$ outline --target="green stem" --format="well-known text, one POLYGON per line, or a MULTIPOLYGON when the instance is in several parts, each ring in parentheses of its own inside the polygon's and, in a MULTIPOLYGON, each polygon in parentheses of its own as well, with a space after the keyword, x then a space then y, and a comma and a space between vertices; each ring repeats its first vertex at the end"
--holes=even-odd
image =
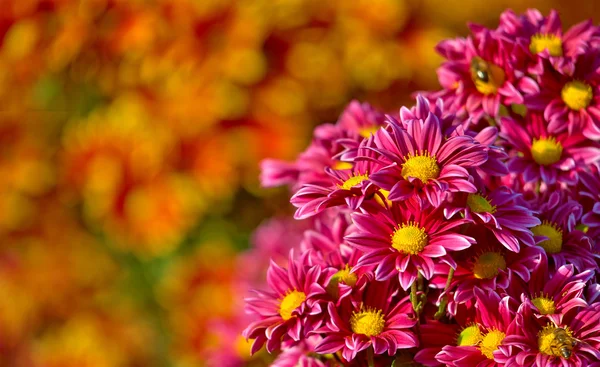
MULTIPOLYGON (((438 310, 433 317, 437 320, 441 319, 446 313, 446 309, 448 301, 448 297, 447 293, 442 297, 438 310)), ((451 284, 455 270, 451 267, 448 274, 447 281, 445 287, 445 292, 447 292, 451 284)))
POLYGON ((374 350, 373 346, 371 346, 367 349, 368 361, 368 366, 371 367, 375 367, 374 358, 374 350))

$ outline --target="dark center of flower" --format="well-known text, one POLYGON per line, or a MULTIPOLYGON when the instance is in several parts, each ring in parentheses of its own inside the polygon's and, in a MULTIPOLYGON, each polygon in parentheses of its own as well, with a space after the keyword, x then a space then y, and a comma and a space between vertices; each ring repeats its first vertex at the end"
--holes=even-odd
POLYGON ((593 96, 592 87, 586 83, 576 80, 568 83, 562 88, 561 95, 563 101, 570 109, 575 110, 579 110, 585 108, 589 105, 591 101, 593 96))
POLYGON ((473 273, 476 278, 481 279, 489 279, 493 278, 498 275, 500 269, 502 270, 506 270, 506 263, 505 259, 503 255, 497 252, 484 252, 478 257, 474 263, 473 268, 473 273))
POLYGON ((563 55, 562 40, 558 36, 551 34, 542 34, 538 33, 531 37, 530 42, 530 50, 533 54, 537 54, 545 50, 549 51, 550 56, 558 57, 563 55))
POLYGON ((350 321, 351 329, 353 333, 365 335, 370 337, 379 335, 383 331, 385 324, 385 320, 382 314, 382 310, 368 308, 359 312, 354 312, 351 317, 350 321))
POLYGON ((545 220, 542 224, 536 226, 531 229, 534 235, 539 236, 545 236, 549 238, 540 242, 539 245, 548 253, 553 254, 558 253, 562 250, 563 238, 563 234, 561 229, 556 225, 545 220))

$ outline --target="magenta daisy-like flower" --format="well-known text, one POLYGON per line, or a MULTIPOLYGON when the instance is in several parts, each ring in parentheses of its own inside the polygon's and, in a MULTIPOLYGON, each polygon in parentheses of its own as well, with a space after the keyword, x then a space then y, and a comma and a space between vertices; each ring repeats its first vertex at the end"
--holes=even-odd
POLYGON ((375 213, 353 213, 352 218, 357 230, 346 237, 348 243, 364 252, 358 262, 357 266, 376 266, 375 275, 377 280, 384 280, 397 276, 403 289, 407 290, 417 277, 419 272, 427 279, 432 278, 435 262, 444 261, 455 267, 455 263, 446 252, 461 250, 469 247, 476 241, 472 238, 461 234, 459 226, 467 222, 463 219, 456 219, 448 220, 443 217, 441 210, 410 210, 398 204, 393 204, 391 208, 375 213))
POLYGON ((572 310, 563 315, 561 323, 557 324, 546 318, 538 318, 534 316, 533 309, 529 303, 523 303, 519 308, 509 328, 509 332, 505 339, 505 344, 499 347, 502 353, 498 359, 506 366, 582 367, 596 367, 600 365, 600 304, 596 303, 587 307, 572 310))
POLYGON ((353 361, 358 353, 372 347, 375 354, 387 354, 392 357, 398 350, 412 348, 418 345, 417 337, 409 330, 416 324, 416 320, 412 315, 412 306, 408 296, 400 297, 397 283, 392 280, 383 282, 371 281, 362 292, 355 294, 337 307, 331 302, 328 306, 328 320, 325 325, 314 332, 324 335, 323 341, 315 347, 315 352, 323 354, 341 351, 343 358, 347 361, 353 361))
MULTIPOLYGON (((582 218, 582 223, 590 228, 591 232, 596 232, 600 227, 600 168, 596 165, 592 165, 589 170, 580 174, 580 188, 579 193, 583 200, 580 200, 584 206, 585 213, 582 218)), ((600 235, 597 240, 596 242, 600 241, 600 235)))
POLYGON ((542 223, 531 229, 534 235, 538 246, 543 248, 553 269, 557 269, 568 263, 573 264, 576 269, 580 271, 596 267, 592 250, 591 240, 580 230, 576 229, 582 214, 582 208, 580 204, 557 192, 552 193, 538 199, 539 211, 539 217, 542 223))
POLYGON ((532 54, 532 64, 528 69, 528 73, 537 74, 543 69, 542 59, 546 59, 558 70, 568 75, 572 75, 575 68, 574 58, 586 52, 600 41, 600 32, 593 24, 591 20, 584 21, 574 26, 563 34, 561 21, 557 11, 551 10, 547 17, 543 16, 537 9, 528 9, 523 15, 517 15, 511 9, 501 13, 498 31, 522 45, 532 54))
POLYGON ((293 260, 293 251, 291 251, 288 269, 282 268, 272 261, 267 273, 267 282, 272 291, 268 292, 255 291, 256 297, 246 298, 248 312, 260 318, 248 326, 243 333, 246 338, 255 339, 252 348, 252 353, 257 352, 266 342, 266 348, 269 353, 279 349, 282 342, 297 342, 306 336, 308 332, 320 326, 323 320, 323 313, 325 305, 329 298, 325 288, 335 271, 334 269, 323 269, 320 265, 310 266, 307 255, 297 260, 293 260))
POLYGON ((507 150, 511 156, 507 166, 511 172, 522 174, 523 179, 528 182, 541 181, 549 185, 558 184, 576 185, 578 177, 577 172, 588 165, 600 160, 600 150, 598 144, 590 141, 581 135, 570 135, 566 132, 554 134, 549 133, 543 118, 536 114, 530 114, 523 126, 514 120, 507 118, 501 118, 501 134, 506 141, 507 150))
POLYGON ((570 134, 582 134, 589 139, 600 140, 600 53, 596 50, 577 56, 572 75, 565 75, 547 67, 537 80, 539 87, 528 89, 524 104, 530 109, 537 111, 543 111, 544 118, 548 121, 548 133, 555 134, 566 131, 570 134))
MULTIPOLYGON (((521 281, 528 281, 532 270, 539 261, 542 251, 536 247, 525 246, 517 253, 507 251, 501 246, 493 241, 485 242, 487 246, 475 245, 463 254, 467 259, 459 262, 453 277, 450 289, 454 289, 453 299, 449 303, 450 314, 455 314, 458 306, 453 303, 460 304, 469 301, 473 296, 473 291, 475 287, 488 291, 496 291, 507 288, 511 283, 521 281)), ((436 270, 436 275, 434 282, 439 284, 444 282, 449 268, 441 263, 436 270)))
POLYGON ((445 209, 444 213, 447 218, 451 218, 459 213, 464 218, 491 231, 499 242, 509 250, 515 252, 519 251, 521 243, 532 247, 535 243, 530 228, 540 224, 540 220, 533 215, 532 211, 527 208, 520 194, 513 192, 504 185, 486 194, 476 193, 462 195, 454 200, 456 207, 449 207, 445 209))
POLYGON ((436 355, 441 351, 444 346, 456 344, 457 336, 460 331, 460 327, 456 324, 447 324, 431 319, 427 319, 425 324, 421 324, 419 328, 420 330, 419 349, 414 357, 414 361, 424 366, 436 367, 444 365, 436 359, 436 355))
POLYGON ((528 78, 514 67, 519 64, 517 60, 520 53, 513 42, 491 31, 480 26, 472 25, 471 29, 474 33, 472 37, 441 41, 436 48, 437 52, 447 59, 437 71, 439 81, 443 88, 442 91, 429 94, 429 98, 443 98, 446 107, 460 115, 468 115, 476 125, 485 116, 495 117, 499 115, 500 105, 518 104, 523 103, 523 97, 519 89, 522 82, 528 78))
POLYGON ((499 347, 504 344, 505 339, 509 333, 508 330, 515 313, 511 306, 511 297, 502 298, 494 291, 483 291, 475 287, 474 293, 475 297, 475 316, 474 321, 464 326, 457 336, 455 345, 447 345, 436 355, 436 359, 447 366, 454 367, 486 367, 503 366, 497 358, 500 354, 499 347))
MULTIPOLYGON (((328 183, 318 184, 304 184, 292 197, 290 202, 298 208, 294 216, 297 219, 304 219, 315 215, 330 207, 339 206, 348 206, 350 209, 355 210, 360 207, 364 200, 372 198, 379 189, 371 180, 370 175, 374 172, 376 172, 383 166, 374 159, 357 160, 350 169, 337 170, 328 168, 324 169, 330 177, 328 183)), ((372 157, 376 154, 363 146, 360 150, 363 157, 372 157)), ((364 142, 366 146, 373 137, 364 142)))
MULTIPOLYGON (((426 119, 401 120, 401 125, 391 120, 388 129, 381 129, 375 134, 372 147, 380 156, 381 165, 388 165, 370 175, 370 180, 383 189, 389 191, 388 199, 392 201, 406 200, 414 196, 421 201, 428 201, 434 206, 439 206, 448 192, 464 192, 473 193, 477 191, 475 185, 469 181, 471 176, 468 169, 479 167, 488 160, 487 147, 466 135, 452 136, 445 139, 442 133, 441 117, 429 112, 426 119)), ((429 102, 420 96, 417 101, 418 109, 429 110, 429 102)), ((356 159, 368 159, 368 157, 360 157, 356 159)))
POLYGON ((569 264, 559 267, 554 274, 550 273, 546 257, 542 256, 541 260, 531 274, 531 278, 527 281, 513 281, 507 289, 507 293, 517 299, 521 299, 523 303, 528 303, 536 317, 547 317, 557 324, 561 324, 563 315, 575 308, 588 306, 584 296, 584 291, 587 283, 594 275, 593 271, 589 270, 576 274, 573 266, 569 264))

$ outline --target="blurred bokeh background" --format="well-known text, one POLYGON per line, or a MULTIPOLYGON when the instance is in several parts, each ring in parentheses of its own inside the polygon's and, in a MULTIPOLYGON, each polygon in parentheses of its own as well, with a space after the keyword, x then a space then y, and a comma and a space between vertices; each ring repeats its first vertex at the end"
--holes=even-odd
POLYGON ((277 241, 295 242, 302 225, 284 218, 291 212, 286 189, 262 190, 258 184, 258 162, 265 157, 291 159, 306 146, 316 123, 333 122, 350 99, 361 99, 390 112, 409 102, 412 91, 438 88, 435 70, 441 61, 432 48, 441 39, 467 35, 466 21, 496 26, 500 12, 509 7, 518 12, 533 6, 546 13, 556 7, 567 27, 597 14, 595 1, 365 0, 0 0, 0 366, 22 367, 203 366, 266 365, 270 359, 261 353, 250 359, 248 346, 239 334, 246 324, 241 297, 262 281, 269 256, 279 257, 277 241))

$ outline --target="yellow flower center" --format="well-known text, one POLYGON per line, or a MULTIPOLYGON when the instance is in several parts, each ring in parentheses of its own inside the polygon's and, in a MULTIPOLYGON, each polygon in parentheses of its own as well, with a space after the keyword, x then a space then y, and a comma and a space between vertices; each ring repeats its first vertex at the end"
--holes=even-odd
POLYGON ((554 254, 560 252, 562 248, 563 238, 562 240, 563 235, 562 231, 559 227, 554 224, 547 221, 544 221, 541 225, 536 226, 531 229, 534 235, 541 236, 545 236, 549 238, 540 242, 539 244, 547 253, 554 254))
POLYGON ((340 283, 345 284, 353 288, 357 281, 357 276, 355 273, 351 273, 352 268, 347 265, 343 269, 339 270, 331 279, 329 283, 326 288, 327 291, 332 297, 337 298, 339 297, 339 288, 338 286, 340 283))
POLYGON ((506 262, 504 258, 500 253, 496 252, 484 252, 478 257, 473 266, 473 273, 476 278, 481 279, 489 279, 493 278, 498 275, 500 269, 506 270, 506 262))
POLYGON ((414 177, 420 179, 423 183, 427 183, 430 179, 434 179, 438 178, 440 171, 436 158, 431 156, 426 152, 423 154, 414 156, 410 156, 406 159, 404 165, 403 163, 401 173, 405 180, 409 177, 414 177))
POLYGON ((549 52, 550 56, 555 56, 555 57, 563 55, 562 40, 558 36, 551 34, 540 34, 538 33, 531 37, 530 44, 530 50, 533 54, 537 54, 547 49, 549 52))
POLYGON ((562 88, 561 95, 563 101, 570 109, 575 110, 579 110, 588 106, 593 96, 592 87, 586 83, 579 81, 575 80, 568 83, 562 88))
POLYGON ((469 194, 467 200, 467 204, 471 211, 478 213, 488 213, 492 214, 496 212, 496 207, 492 205, 489 200, 485 197, 481 195, 477 194, 469 194))
POLYGON ((280 308, 279 312, 281 316, 284 320, 289 320, 292 316, 292 312, 296 309, 305 301, 306 297, 305 293, 296 290, 292 290, 284 297, 280 304, 280 308))
POLYGON ((494 359, 493 352, 498 349, 498 347, 502 342, 505 337, 505 333, 498 330, 491 330, 484 336, 479 347, 482 354, 486 356, 489 359, 494 359))
POLYGON ((564 328, 557 328, 554 324, 549 324, 538 333, 538 347, 540 352, 549 356, 569 358, 576 343, 573 337, 572 332, 568 327, 564 328))
POLYGON ((554 301, 547 297, 541 296, 533 299, 532 298, 532 303, 536 306, 541 314, 546 315, 550 314, 554 314, 556 310, 554 301))
POLYGON ((350 321, 351 329, 353 333, 366 335, 367 336, 376 336, 380 334, 383 330, 385 325, 385 321, 381 310, 377 309, 373 309, 367 308, 368 309, 358 312, 354 312, 351 317, 350 321))
POLYGON ((359 134, 363 137, 365 138, 369 138, 371 134, 375 134, 379 129, 381 127, 377 126, 373 126, 369 127, 365 127, 359 130, 359 134))
POLYGON ((500 87, 504 84, 506 76, 503 69, 496 65, 488 62, 479 57, 474 57, 471 61, 471 65, 470 69, 473 82, 477 90, 481 93, 486 95, 491 94, 495 94, 500 87))
POLYGON ((550 137, 548 138, 534 139, 532 144, 531 151, 532 157, 536 163, 540 164, 545 166, 553 164, 559 161, 561 157, 563 150, 561 143, 556 141, 555 137, 550 137))
POLYGON ((392 247, 401 252, 408 254, 415 255, 421 252, 428 243, 428 237, 425 229, 420 227, 414 222, 409 222, 401 225, 392 235, 392 247))
POLYGON ((383 197, 383 198, 379 195, 375 195, 374 198, 377 203, 384 207, 385 207, 387 203, 388 208, 389 207, 393 204, 392 203, 388 198, 390 193, 388 190, 380 189, 379 192, 383 197))
POLYGON ((457 338, 457 346, 474 346, 480 343, 482 339, 482 335, 480 330, 477 325, 471 325, 462 330, 459 334, 457 338))
POLYGON ((368 180, 368 174, 361 174, 363 175, 359 175, 353 176, 346 180, 342 185, 338 185, 341 189, 349 190, 354 187, 366 180, 368 180))
POLYGON ((341 161, 336 161, 332 168, 336 170, 344 170, 351 169, 353 166, 353 164, 349 162, 341 161))

